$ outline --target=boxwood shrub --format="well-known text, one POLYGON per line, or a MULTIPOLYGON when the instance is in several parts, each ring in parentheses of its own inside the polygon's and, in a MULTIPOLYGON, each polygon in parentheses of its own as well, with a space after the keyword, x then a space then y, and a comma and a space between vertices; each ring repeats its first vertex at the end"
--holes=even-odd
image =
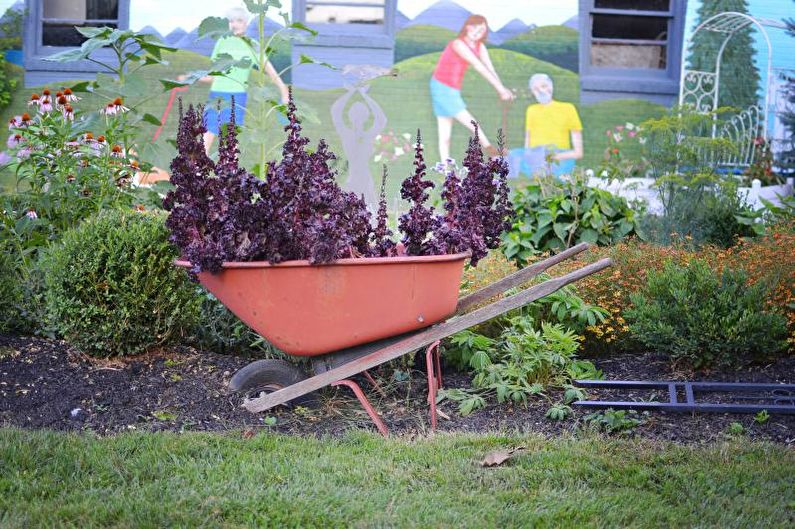
POLYGON ((195 288, 185 272, 171 264, 178 253, 169 242, 163 215, 130 211, 107 211, 66 232, 61 242, 50 249, 42 262, 45 278, 48 317, 54 329, 68 341, 88 354, 105 357, 136 354, 180 340, 193 329, 198 319, 199 303, 195 288))

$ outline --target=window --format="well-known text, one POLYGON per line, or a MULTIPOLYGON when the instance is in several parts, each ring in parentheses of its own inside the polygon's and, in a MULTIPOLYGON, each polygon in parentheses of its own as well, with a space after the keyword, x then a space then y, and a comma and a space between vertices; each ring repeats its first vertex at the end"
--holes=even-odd
POLYGON ((118 27, 119 9, 119 0, 43 0, 42 25, 42 45, 47 46, 72 47, 81 45, 85 38, 73 27, 99 26, 118 27))
POLYGON ((580 10, 580 75, 583 101, 594 102, 605 98, 642 96, 652 101, 668 105, 677 92, 686 6, 686 0, 579 0, 580 10))
POLYGON ((670 4, 672 0, 595 0, 591 15, 591 43, 590 64, 595 67, 665 69, 668 63, 668 43, 673 17, 670 4))
MULTIPOLYGON (((81 75, 72 75, 68 72, 96 72, 101 68, 88 61, 79 61, 72 63, 54 63, 43 60, 45 57, 72 47, 78 47, 86 40, 74 27, 97 27, 104 26, 125 29, 129 28, 129 10, 130 0, 28 0, 28 9, 23 33, 25 64, 26 71, 25 80, 26 85, 42 84, 56 78, 69 79, 81 78, 81 75)), ((109 50, 97 50, 99 60, 112 60, 109 50)))
POLYGON ((305 4, 306 22, 310 24, 374 24, 383 25, 385 16, 385 2, 376 0, 351 0, 344 2, 336 2, 317 0, 307 0, 305 4))

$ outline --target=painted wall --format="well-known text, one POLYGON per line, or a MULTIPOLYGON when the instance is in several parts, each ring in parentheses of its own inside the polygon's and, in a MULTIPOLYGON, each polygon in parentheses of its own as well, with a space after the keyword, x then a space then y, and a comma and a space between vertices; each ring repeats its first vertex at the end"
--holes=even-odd
MULTIPOLYGON (((338 169, 344 176, 352 171, 353 158, 365 156, 371 184, 377 186, 381 163, 387 163, 391 174, 388 186, 391 197, 397 197, 397 184, 411 168, 411 146, 416 129, 421 128, 430 166, 447 150, 439 147, 450 134, 450 157, 461 159, 469 132, 456 120, 447 118, 465 108, 480 124, 488 140, 496 142, 496 129, 503 129, 507 148, 514 152, 513 168, 521 172, 544 162, 535 145, 552 145, 558 152, 574 148, 572 133, 582 134, 583 157, 575 162, 585 168, 597 166, 610 142, 630 140, 626 126, 660 114, 664 108, 639 97, 582 104, 580 90, 579 59, 579 0, 489 0, 398 0, 393 14, 389 55, 368 56, 367 47, 329 48, 321 58, 344 69, 333 72, 303 75, 315 66, 299 65, 281 75, 285 82, 297 81, 296 96, 306 113, 305 128, 312 141, 325 137, 340 156, 338 169), (458 59, 448 56, 440 61, 444 49, 452 42, 472 13, 484 16, 489 34, 483 43, 497 78, 468 68, 457 93, 448 86, 458 82, 455 70, 458 59), (546 114, 527 83, 535 74, 545 74, 553 81, 553 100, 566 104, 546 114), (332 106, 346 96, 341 107, 338 103, 336 120, 331 117, 332 106), (379 67, 368 70, 361 65, 374 63, 379 67), (380 110, 386 119, 383 126, 378 118, 380 110)), ((209 39, 197 40, 197 25, 206 16, 223 16, 229 4, 212 0, 130 0, 130 27, 153 33, 181 50, 168 69, 153 71, 152 87, 157 86, 156 76, 167 77, 206 67, 215 43, 209 39)), ((768 117, 772 133, 780 134, 774 111, 782 106, 777 91, 781 72, 795 68, 795 41, 780 29, 770 28, 773 70, 769 88, 763 81, 756 90, 761 101, 769 89, 768 117)), ((244 149, 244 159, 253 165, 255 146, 265 141, 277 151, 280 126, 275 119, 248 129, 249 149, 244 149)), ((779 21, 791 15, 795 4, 790 0, 748 0, 750 14, 779 21)), ((281 70, 297 59, 296 47, 279 47, 272 63, 281 70)), ((753 33, 755 65, 766 80, 767 58, 761 47, 763 36, 753 33)), ((199 83, 183 95, 188 102, 208 102, 210 85, 199 83)), ((687 3, 686 29, 689 35, 697 23, 700 0, 687 3)), ((168 93, 151 103, 150 112, 161 116, 168 98, 168 93)), ((282 28, 277 14, 265 24, 269 34, 282 28)), ((166 119, 165 135, 172 136, 176 124, 173 111, 166 119)), ((720 82, 741 84, 745 80, 735 77, 720 82)), ((257 35, 253 21, 247 33, 257 35)), ((291 2, 283 2, 285 11, 292 8, 291 2)), ((167 154, 160 162, 161 167, 168 164, 167 154)), ((249 101, 258 96, 249 92, 249 101)))

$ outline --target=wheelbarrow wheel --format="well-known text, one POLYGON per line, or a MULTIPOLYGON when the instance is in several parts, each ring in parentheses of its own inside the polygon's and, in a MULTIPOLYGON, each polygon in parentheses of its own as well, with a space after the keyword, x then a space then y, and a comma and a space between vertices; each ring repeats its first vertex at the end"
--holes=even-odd
MULTIPOLYGON (((261 359, 253 362, 238 370, 233 376, 228 385, 231 390, 249 399, 261 397, 265 394, 274 392, 306 379, 306 373, 297 366, 284 360, 276 359, 261 359)), ((310 402, 310 397, 306 395, 292 400, 286 405, 293 406, 310 402)))

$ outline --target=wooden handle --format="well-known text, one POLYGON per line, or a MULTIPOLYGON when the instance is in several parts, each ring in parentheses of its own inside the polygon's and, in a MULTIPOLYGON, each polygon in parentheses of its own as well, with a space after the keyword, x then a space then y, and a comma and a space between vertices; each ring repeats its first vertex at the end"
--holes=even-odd
POLYGON ((555 265, 590 248, 589 243, 581 243, 544 260, 526 267, 459 299, 455 313, 457 315, 464 313, 470 308, 507 291, 521 285, 555 265))

